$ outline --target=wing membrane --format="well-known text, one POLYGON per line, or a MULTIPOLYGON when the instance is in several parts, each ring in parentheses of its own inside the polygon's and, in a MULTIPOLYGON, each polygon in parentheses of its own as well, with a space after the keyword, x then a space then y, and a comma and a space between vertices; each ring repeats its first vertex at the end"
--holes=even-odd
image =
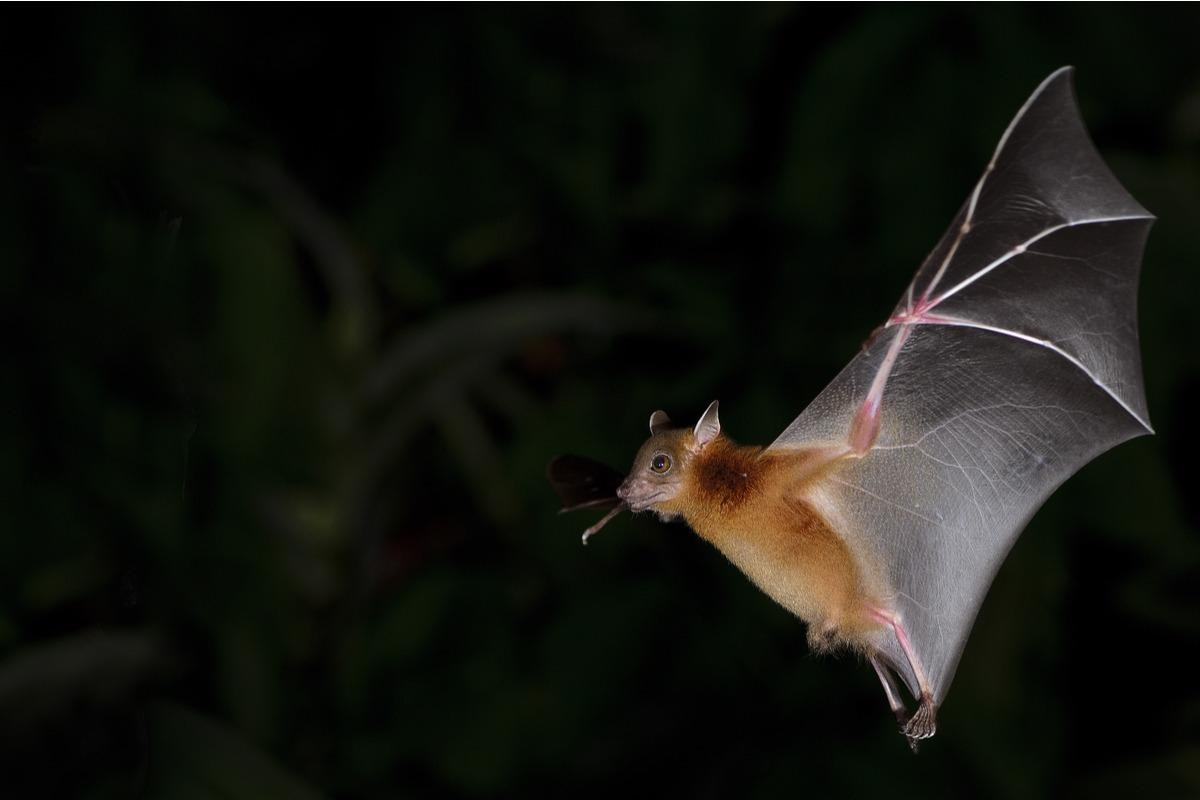
MULTIPOLYGON (((892 593, 891 602, 903 621, 939 704, 944 698, 979 607, 995 573, 1027 521, 1053 490, 1088 461, 1118 443, 1150 431, 1143 390, 1136 321, 1136 289, 1142 249, 1153 218, 1120 186, 1090 143, 1073 97, 1070 69, 1059 70, 1042 84, 1007 129, 990 163, 948 231, 918 271, 884 328, 770 447, 838 446, 872 402, 879 404, 879 432, 869 453, 848 461, 812 498, 846 535, 884 566, 892 593)), ((877 644, 915 693, 917 681, 892 636, 881 635, 877 644)))

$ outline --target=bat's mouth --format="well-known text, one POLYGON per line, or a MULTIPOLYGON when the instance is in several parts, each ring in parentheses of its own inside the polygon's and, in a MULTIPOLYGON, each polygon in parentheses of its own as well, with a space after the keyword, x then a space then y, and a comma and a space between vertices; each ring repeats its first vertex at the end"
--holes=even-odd
POLYGON ((635 499, 630 498, 625 501, 631 511, 635 513, 639 513, 650 509, 651 506, 663 500, 667 499, 667 494, 660 492, 647 498, 635 499))
POLYGON ((626 480, 616 491, 617 497, 623 501, 633 513, 638 513, 647 510, 656 503, 668 499, 669 493, 653 485, 648 486, 644 483, 632 483, 626 480))

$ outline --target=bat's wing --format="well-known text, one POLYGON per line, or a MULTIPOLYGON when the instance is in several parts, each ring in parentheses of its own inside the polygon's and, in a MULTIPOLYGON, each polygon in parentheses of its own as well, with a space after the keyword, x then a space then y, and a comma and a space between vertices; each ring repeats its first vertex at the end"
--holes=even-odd
MULTIPOLYGON (((1136 319, 1136 289, 1143 245, 1153 219, 1119 184, 1091 144, 1074 100, 1069 67, 1052 74, 1017 113, 971 195, 875 337, 770 447, 849 446, 863 457, 849 459, 815 493, 814 500, 849 537, 879 560, 890 583, 892 609, 901 618, 939 705, 945 696, 981 602, 1001 562, 1028 520, 1053 490, 1088 461, 1118 443, 1150 432, 1142 381, 1136 319)), ((918 684, 894 636, 879 635, 878 646, 916 694, 918 684)))

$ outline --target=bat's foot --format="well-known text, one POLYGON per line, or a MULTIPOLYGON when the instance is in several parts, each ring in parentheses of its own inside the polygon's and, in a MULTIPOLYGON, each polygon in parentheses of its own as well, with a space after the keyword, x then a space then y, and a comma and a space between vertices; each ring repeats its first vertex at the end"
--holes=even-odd
POLYGON ((906 736, 906 740, 909 745, 912 752, 915 754, 919 751, 919 739, 909 738, 905 731, 906 727, 912 716, 903 705, 893 710, 901 733, 906 736))
POLYGON ((902 721, 901 731, 906 738, 914 753, 918 751, 919 741, 933 737, 936 732, 936 705, 930 695, 926 694, 922 696, 920 703, 916 711, 906 721, 902 721))
MULTIPOLYGON (((936 731, 936 705, 922 669, 921 663, 912 647, 904 627, 900 620, 892 613, 884 609, 869 607, 868 610, 876 621, 893 629, 897 641, 909 662, 921 691, 919 704, 914 714, 901 722, 901 731, 908 741, 913 752, 917 752, 919 741, 933 736, 936 731)), ((873 657, 872 662, 884 685, 893 711, 900 717, 902 707, 890 677, 877 659, 873 657)))

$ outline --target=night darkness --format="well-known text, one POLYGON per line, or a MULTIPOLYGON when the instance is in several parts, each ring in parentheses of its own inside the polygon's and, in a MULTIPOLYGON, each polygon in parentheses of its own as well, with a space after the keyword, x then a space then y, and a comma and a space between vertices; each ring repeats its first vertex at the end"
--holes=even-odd
POLYGON ((1200 89, 1199 12, 1189 6, 496 5, 354 9, 183 5, 66 7, 37 21, 6 10, 0 26, 0 258, 4 391, 0 392, 0 794, 24 797, 605 797, 639 791, 682 797, 1200 797, 1200 615, 1200 504, 1192 464, 1200 433, 1192 413, 1200 383, 1200 89), (1157 218, 1144 259, 1139 308, 1148 405, 1157 434, 1116 447, 1069 480, 1033 519, 987 595, 932 741, 911 756, 865 662, 811 655, 801 626, 683 526, 621 516, 583 549, 578 536, 599 514, 560 515, 543 471, 556 453, 582 453, 625 470, 655 408, 692 420, 716 397, 726 431, 739 441, 769 443, 847 362, 888 312, 973 185, 1009 118, 1044 77, 1069 63, 1093 141, 1119 179, 1157 218))

